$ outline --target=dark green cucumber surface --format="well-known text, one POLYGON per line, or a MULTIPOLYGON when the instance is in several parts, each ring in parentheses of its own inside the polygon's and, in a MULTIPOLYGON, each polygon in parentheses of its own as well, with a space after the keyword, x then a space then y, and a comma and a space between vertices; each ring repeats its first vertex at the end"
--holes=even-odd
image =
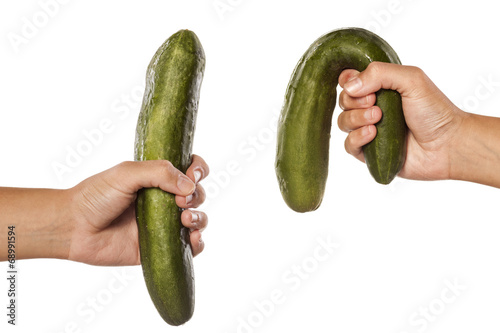
MULTIPOLYGON (((168 160, 177 168, 185 173, 191 162, 192 146, 200 91, 205 65, 205 56, 201 43, 193 32, 186 30, 181 30, 169 38, 158 50, 151 61, 147 71, 145 95, 137 126, 135 149, 135 157, 136 161, 155 160, 168 160)), ((139 239, 141 259, 145 281, 152 300, 163 319, 171 325, 181 325, 190 319, 194 311, 194 278, 191 248, 189 238, 189 230, 182 226, 180 218, 182 211, 175 203, 175 196, 158 188, 140 189, 136 202, 136 214, 139 231, 139 239)))
MULTIPOLYGON (((333 31, 317 39, 309 48, 299 61, 293 73, 286 92, 285 100, 278 125, 277 152, 275 167, 282 196, 289 207, 298 212, 313 211, 321 205, 328 173, 330 132, 332 124, 332 116, 336 101, 336 89, 340 73, 345 69, 355 69, 362 72, 373 61, 387 62, 401 64, 398 56, 388 43, 372 32, 358 28, 346 28, 333 31)), ((399 93, 391 90, 379 90, 376 105, 382 108, 383 116, 377 126, 377 137, 363 148, 367 165, 371 174, 378 183, 389 184, 400 170, 404 162, 406 141, 406 127, 399 93)))

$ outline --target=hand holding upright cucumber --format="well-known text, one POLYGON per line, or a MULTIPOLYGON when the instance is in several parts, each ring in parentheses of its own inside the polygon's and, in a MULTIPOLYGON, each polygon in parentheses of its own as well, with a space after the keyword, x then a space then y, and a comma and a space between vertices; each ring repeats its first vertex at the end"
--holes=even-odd
MULTIPOLYGON (((149 64, 146 76, 146 88, 142 106, 137 125, 135 148, 135 159, 139 161, 156 160, 169 160, 175 168, 185 173, 192 162, 192 148, 201 87, 205 65, 205 55, 202 45, 194 32, 187 30, 181 30, 168 38, 160 47, 149 64)), ((136 214, 139 233, 139 243, 141 259, 145 281, 151 298, 159 313, 168 324, 177 326, 185 323, 193 316, 195 301, 195 284, 189 230, 181 224, 183 213, 175 196, 160 188, 150 188, 139 191, 136 203, 136 214)))
MULTIPOLYGON (((181 221, 184 226, 191 229, 190 238, 193 255, 199 254, 204 246, 201 240, 201 231, 207 226, 207 217, 205 213, 192 210, 202 204, 205 198, 203 188, 197 183, 208 175, 209 170, 207 165, 201 157, 195 156, 185 175, 166 161, 123 162, 116 166, 86 179, 77 185, 69 189, 11 188, 0 187, 0 228, 5 231, 9 225, 15 224, 16 233, 23 236, 22 246, 16 248, 16 259, 53 258, 70 260, 93 265, 118 266, 140 264, 138 233, 134 204, 137 193, 140 188, 159 187, 174 194, 179 207, 186 208, 182 214, 181 221), (192 194, 192 200, 185 201, 192 194)), ((7 237, 1 237, 0 244, 3 248, 7 248, 7 237)), ((0 261, 7 260, 7 251, 0 251, 0 261)))
POLYGON ((177 169, 168 161, 125 162, 85 180, 73 188, 68 190, 72 204, 71 214, 73 222, 71 244, 67 259, 94 265, 107 265, 111 266, 126 265, 137 265, 141 263, 139 254, 138 231, 136 220, 134 203, 139 190, 143 188, 159 187, 163 190, 175 195, 175 200, 178 206, 185 209, 182 214, 181 219, 184 226, 191 229, 190 238, 193 255, 199 254, 203 249, 204 245, 202 241, 200 231, 206 227, 207 217, 203 212, 192 210, 202 204, 205 198, 205 193, 203 188, 198 182, 208 175, 208 166, 202 158, 195 155, 191 165, 185 175, 177 169), (200 176, 196 177, 194 172, 198 172, 200 176))
POLYGON ((452 103, 435 85, 422 70, 416 67, 385 63, 373 63, 361 73, 354 70, 346 70, 341 73, 338 84, 345 89, 341 92, 339 103, 344 110, 339 116, 338 123, 340 129, 349 133, 345 142, 346 151, 364 162, 362 147, 371 141, 376 136, 376 124, 382 116, 380 109, 374 105, 374 92, 382 88, 396 90, 401 94, 404 113, 408 129, 406 160, 399 174, 400 177, 418 180, 439 180, 450 179, 471 181, 500 188, 500 118, 483 116, 464 112, 452 103))

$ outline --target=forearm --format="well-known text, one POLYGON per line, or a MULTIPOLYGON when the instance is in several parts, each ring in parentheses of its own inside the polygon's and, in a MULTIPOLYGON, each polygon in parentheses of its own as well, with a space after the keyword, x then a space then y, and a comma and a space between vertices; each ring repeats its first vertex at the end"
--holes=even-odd
POLYGON ((16 244, 15 252, 17 259, 42 258, 55 258, 66 259, 68 255, 73 225, 69 219, 68 196, 65 190, 11 188, 0 188, 0 260, 7 260, 7 242, 8 226, 15 226, 16 244))
POLYGON ((500 118, 483 116, 472 114, 467 114, 463 121, 456 143, 450 157, 450 163, 451 167, 450 174, 452 179, 469 181, 500 188, 500 118))

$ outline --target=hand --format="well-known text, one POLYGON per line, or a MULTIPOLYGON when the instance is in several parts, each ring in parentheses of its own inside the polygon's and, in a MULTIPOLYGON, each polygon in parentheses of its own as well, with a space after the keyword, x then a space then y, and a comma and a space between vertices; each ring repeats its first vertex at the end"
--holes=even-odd
POLYGON ((459 130, 467 114, 456 107, 434 84, 420 68, 386 63, 374 62, 369 65, 365 71, 346 70, 342 72, 339 78, 339 84, 344 90, 340 93, 339 104, 344 111, 338 116, 338 125, 341 130, 349 133, 345 142, 345 150, 360 160, 364 161, 362 147, 374 139, 376 134, 375 124, 381 119, 382 115, 381 109, 375 106, 375 92, 382 88, 396 90, 401 94, 404 113, 408 127, 407 150, 406 162, 398 176, 405 178, 423 180, 452 179, 451 168, 452 152, 461 135, 459 130))
POLYGON ((137 162, 125 162, 85 180, 71 189, 71 203, 75 224, 72 232, 68 259, 95 265, 140 265, 140 257, 138 239, 138 231, 135 214, 135 205, 136 193, 140 188, 158 187, 167 192, 176 194, 176 203, 181 208, 186 208, 181 215, 182 224, 191 230, 190 238, 193 255, 199 254, 205 248, 200 234, 207 225, 207 217, 205 213, 188 209, 198 207, 205 199, 205 192, 203 187, 197 183, 209 174, 209 167, 201 157, 193 155, 193 161, 185 176, 169 162, 164 160, 137 162))

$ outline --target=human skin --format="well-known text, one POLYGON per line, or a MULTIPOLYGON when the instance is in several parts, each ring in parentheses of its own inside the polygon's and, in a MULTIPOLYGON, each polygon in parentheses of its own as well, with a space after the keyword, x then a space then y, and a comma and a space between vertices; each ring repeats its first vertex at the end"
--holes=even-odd
POLYGON ((401 95, 405 119, 409 129, 407 140, 407 157, 399 176, 407 179, 424 180, 443 180, 447 179, 468 181, 500 188, 500 144, 500 118, 484 116, 463 111, 453 104, 438 88, 420 68, 387 63, 373 62, 362 73, 352 69, 342 71, 338 81, 343 90, 339 97, 339 104, 344 111, 338 116, 338 125, 341 130, 348 133, 345 143, 346 151, 364 163, 362 147, 376 137, 376 123, 382 118, 382 111, 375 105, 375 92, 382 88, 398 91, 401 95))
POLYGON ((207 216, 203 212, 192 210, 202 204, 205 199, 204 188, 198 183, 209 174, 209 167, 201 157, 193 155, 193 161, 185 175, 166 160, 135 162, 125 162, 89 178, 72 188, 62 190, 50 189, 0 188, 0 236, 0 250, 0 260, 7 260, 7 240, 8 226, 13 225, 16 237, 15 248, 16 259, 47 258, 65 259, 95 265, 117 266, 140 264, 140 257, 138 239, 138 230, 135 215, 136 192, 142 188, 158 187, 165 191, 176 195, 176 203, 181 208, 185 208, 181 216, 181 221, 184 226, 191 229, 190 238, 193 255, 199 254, 205 248, 200 234, 207 225, 207 216))

